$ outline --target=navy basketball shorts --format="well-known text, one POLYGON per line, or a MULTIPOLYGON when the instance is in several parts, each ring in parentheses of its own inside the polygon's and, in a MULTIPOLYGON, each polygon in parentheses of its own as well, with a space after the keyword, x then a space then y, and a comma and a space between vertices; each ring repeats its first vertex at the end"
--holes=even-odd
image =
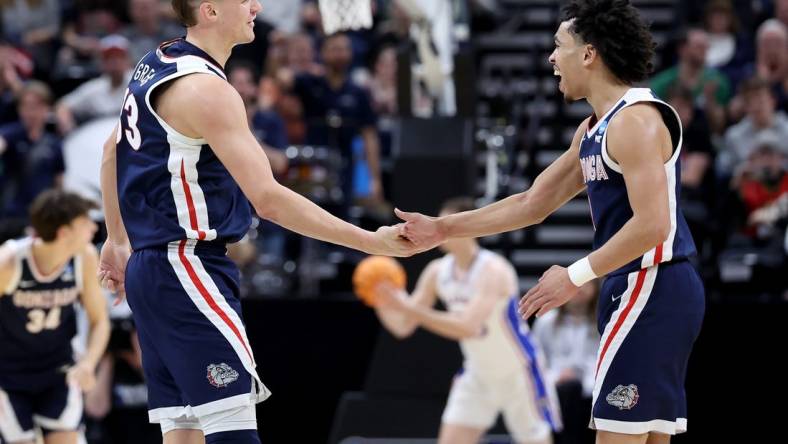
POLYGON ((165 419, 196 418, 260 402, 271 395, 255 372, 255 362, 241 317, 237 268, 225 254, 224 248, 198 246, 195 254, 195 241, 178 241, 160 249, 145 249, 133 252, 127 266, 125 283, 128 301, 138 330, 144 374, 148 388, 149 419, 153 424, 165 419))
POLYGON ((625 434, 639 434, 651 432, 674 434, 685 432, 687 428, 687 411, 684 387, 687 365, 692 347, 700 331, 705 307, 704 289, 698 274, 688 261, 660 264, 631 273, 612 276, 605 279, 599 295, 598 323, 601 339, 597 357, 591 428, 625 434))
POLYGON ((45 431, 77 431, 80 426, 83 410, 83 401, 81 389, 75 385, 68 385, 66 381, 66 373, 59 368, 39 374, 1 375, 0 380, 0 434, 5 442, 34 441, 36 436, 35 427, 45 431))

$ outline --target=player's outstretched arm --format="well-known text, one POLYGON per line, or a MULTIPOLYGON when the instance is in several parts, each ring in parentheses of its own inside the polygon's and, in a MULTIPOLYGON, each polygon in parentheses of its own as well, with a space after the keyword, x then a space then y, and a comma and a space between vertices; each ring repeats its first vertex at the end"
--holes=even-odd
POLYGON ((395 256, 409 256, 417 251, 412 243, 399 237, 399 229, 392 227, 383 227, 374 233, 362 229, 337 218, 302 196, 279 184, 274 178, 268 159, 249 129, 243 103, 237 92, 227 83, 212 75, 195 74, 190 76, 189 82, 177 82, 170 98, 192 112, 184 116, 184 122, 192 133, 202 135, 211 146, 218 157, 236 181, 259 215, 284 227, 303 235, 345 246, 372 254, 395 256))
POLYGON ((532 186, 527 190, 476 210, 457 213, 448 216, 437 218, 395 210, 398 217, 406 222, 402 233, 420 247, 434 246, 449 238, 480 237, 513 230, 540 223, 553 212, 579 193, 584 187, 578 152, 581 138, 588 122, 584 122, 577 130, 570 148, 539 175, 532 186))
POLYGON ((74 382, 78 383, 82 390, 86 392, 92 390, 96 383, 95 373, 96 368, 106 349, 110 334, 110 324, 105 300, 102 294, 97 276, 98 272, 98 255, 93 245, 88 245, 81 254, 82 266, 82 280, 81 303, 85 310, 89 323, 89 333, 87 349, 84 356, 68 371, 68 378, 74 382))
POLYGON ((622 228, 601 247, 567 269, 556 265, 550 268, 520 302, 520 312, 526 319, 535 313, 539 316, 563 304, 576 295, 580 286, 586 281, 599 276, 603 276, 625 265, 666 240, 671 226, 669 208, 667 178, 664 163, 663 144, 669 143, 670 137, 657 111, 649 105, 634 105, 622 111, 610 124, 607 131, 607 147, 610 154, 621 167, 633 216, 622 228), (573 267, 572 277, 569 271, 573 267))
POLYGON ((107 238, 102 248, 99 263, 99 276, 102 286, 117 293, 117 304, 125 297, 124 283, 126 266, 130 253, 129 240, 121 217, 117 191, 116 140, 118 128, 116 128, 104 144, 100 175, 103 207, 107 232, 107 238))
POLYGON ((399 301, 430 309, 435 303, 437 296, 436 287, 438 268, 438 262, 434 259, 424 270, 418 280, 415 288, 409 299, 406 292, 385 284, 378 289, 378 302, 375 306, 376 313, 382 324, 391 334, 400 339, 404 339, 412 334, 419 325, 418 321, 397 308, 399 301))
POLYGON ((485 322, 489 317, 497 302, 504 298, 511 296, 513 290, 508 279, 504 279, 504 273, 508 273, 504 264, 495 262, 485 268, 484 273, 480 273, 481 279, 475 289, 478 293, 462 312, 448 312, 435 309, 430 306, 419 305, 410 300, 384 298, 389 302, 388 306, 401 312, 406 316, 416 321, 419 325, 435 334, 454 340, 461 340, 482 334, 485 322))

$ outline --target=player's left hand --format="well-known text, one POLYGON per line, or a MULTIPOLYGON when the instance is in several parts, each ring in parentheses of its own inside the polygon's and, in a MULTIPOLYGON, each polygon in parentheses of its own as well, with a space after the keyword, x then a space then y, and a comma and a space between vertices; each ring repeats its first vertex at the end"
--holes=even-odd
POLYGON ((558 307, 569 301, 579 292, 580 288, 574 285, 569 278, 568 270, 564 267, 554 265, 543 274, 538 283, 527 292, 521 299, 519 303, 519 312, 523 319, 527 319, 536 312, 537 318, 550 310, 558 307))
POLYGON ((116 297, 114 305, 118 305, 125 297, 125 274, 126 266, 130 256, 131 251, 128 244, 118 244, 107 240, 102 247, 100 255, 98 276, 102 287, 116 293, 116 297))
POLYGON ((84 362, 79 362, 68 369, 66 377, 68 384, 75 384, 79 386, 83 392, 89 392, 96 386, 95 368, 84 362))
POLYGON ((378 284, 375 289, 376 294, 375 305, 377 308, 394 310, 399 311, 406 311, 408 307, 408 300, 403 291, 397 288, 388 281, 385 281, 378 284))

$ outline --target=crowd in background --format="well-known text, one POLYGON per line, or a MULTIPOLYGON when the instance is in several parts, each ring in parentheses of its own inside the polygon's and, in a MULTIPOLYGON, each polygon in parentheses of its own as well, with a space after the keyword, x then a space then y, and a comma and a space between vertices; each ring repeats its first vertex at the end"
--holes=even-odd
MULTIPOLYGON (((788 195, 788 0, 747 2, 712 0, 704 2, 677 2, 677 15, 688 20, 664 52, 667 56, 649 84, 656 94, 675 107, 684 125, 681 180, 683 208, 699 250, 699 266, 706 268, 706 277, 720 273, 718 257, 747 253, 775 272, 786 269, 788 195)), ((246 105, 249 123, 279 178, 344 217, 354 217, 353 207, 385 208, 390 180, 385 166, 391 157, 391 122, 397 115, 397 49, 408 41, 408 20, 391 1, 374 0, 375 28, 330 36, 322 35, 319 8, 314 0, 263 1, 263 12, 255 24, 256 42, 236 49, 225 70, 246 105)), ((162 42, 186 34, 174 20, 168 0, 0 0, 0 241, 25 234, 28 204, 44 189, 62 186, 74 165, 65 161, 78 133, 99 120, 114 125, 135 62, 162 42)), ((125 312, 118 311, 109 354, 99 367, 100 389, 89 395, 86 407, 90 443, 148 442, 160 432, 137 426, 145 419, 145 395, 135 331, 125 312)), ((594 357, 583 350, 561 353, 551 348, 551 338, 562 337, 566 343, 593 343, 593 317, 585 300, 543 319, 536 327, 535 336, 545 338, 545 349, 561 364, 553 370, 564 391, 585 400, 589 395, 589 373, 581 362, 594 357)), ((253 228, 251 248, 233 252, 242 264, 263 261, 281 265, 299 258, 290 234, 262 220, 253 228)), ((471 1, 471 11, 483 12, 485 1, 471 1)), ((97 147, 102 144, 105 133, 94 140, 97 147)))

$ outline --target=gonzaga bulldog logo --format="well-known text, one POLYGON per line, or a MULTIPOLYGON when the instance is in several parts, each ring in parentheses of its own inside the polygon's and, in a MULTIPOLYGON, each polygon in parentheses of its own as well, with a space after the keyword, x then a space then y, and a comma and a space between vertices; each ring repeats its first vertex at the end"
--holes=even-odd
POLYGON ((633 408, 638 402, 639 396, 637 385, 631 384, 626 386, 618 385, 612 392, 607 395, 606 400, 609 404, 619 408, 621 410, 628 410, 633 408))
POLYGON ((207 368, 207 378, 209 383, 215 387, 220 388, 224 388, 229 384, 237 380, 239 375, 238 372, 233 369, 226 363, 222 363, 218 364, 210 364, 207 368))

